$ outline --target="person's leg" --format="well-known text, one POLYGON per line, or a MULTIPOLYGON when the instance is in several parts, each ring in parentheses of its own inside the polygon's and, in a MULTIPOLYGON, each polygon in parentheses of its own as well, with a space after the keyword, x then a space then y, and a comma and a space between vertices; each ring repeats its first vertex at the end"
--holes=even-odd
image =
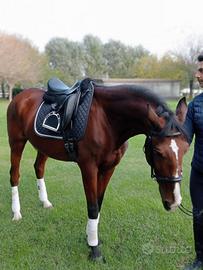
POLYGON ((193 230, 194 234, 195 250, 197 257, 197 259, 203 262, 203 174, 193 169, 191 170, 190 183, 190 191, 193 208, 193 230))
POLYGON ((191 170, 190 179, 190 192, 193 209, 193 227, 194 241, 195 247, 196 257, 193 263, 192 264, 185 267, 184 270, 198 270, 203 269, 203 175, 199 172, 192 168, 191 170))

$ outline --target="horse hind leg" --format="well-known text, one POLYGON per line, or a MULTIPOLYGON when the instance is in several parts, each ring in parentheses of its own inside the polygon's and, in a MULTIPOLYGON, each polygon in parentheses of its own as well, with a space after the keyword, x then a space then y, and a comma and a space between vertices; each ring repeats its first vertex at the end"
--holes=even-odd
POLYGON ((36 174, 38 191, 39 199, 43 204, 43 207, 46 208, 51 208, 52 206, 52 204, 48 199, 47 191, 44 179, 44 174, 45 164, 48 157, 40 152, 38 151, 36 159, 34 164, 35 174, 36 174))
POLYGON ((20 162, 23 150, 26 143, 26 140, 20 140, 12 143, 10 143, 11 151, 11 159, 10 178, 11 187, 12 197, 12 204, 13 220, 19 220, 22 218, 20 204, 19 194, 18 190, 19 180, 20 176, 19 171, 20 162))

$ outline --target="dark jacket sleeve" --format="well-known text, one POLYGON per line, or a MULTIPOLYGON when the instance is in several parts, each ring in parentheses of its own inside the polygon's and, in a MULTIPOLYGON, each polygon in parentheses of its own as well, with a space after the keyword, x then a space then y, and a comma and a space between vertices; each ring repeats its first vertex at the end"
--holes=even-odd
POLYGON ((190 145, 193 139, 194 133, 195 132, 194 129, 194 115, 193 102, 194 101, 190 102, 188 106, 188 110, 186 116, 186 118, 184 124, 184 129, 186 130, 188 137, 190 145))

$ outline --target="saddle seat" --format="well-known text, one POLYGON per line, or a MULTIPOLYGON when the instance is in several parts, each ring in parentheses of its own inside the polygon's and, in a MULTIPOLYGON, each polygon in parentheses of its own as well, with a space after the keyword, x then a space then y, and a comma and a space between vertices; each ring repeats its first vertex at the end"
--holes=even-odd
POLYGON ((69 96, 78 90, 79 82, 77 82, 71 87, 68 86, 63 82, 57 78, 53 78, 49 80, 47 84, 47 90, 45 93, 44 98, 43 96, 44 101, 50 104, 55 104, 55 106, 59 108, 60 107, 63 105, 68 96, 69 96))
POLYGON ((66 95, 70 94, 75 91, 77 82, 76 84, 75 84, 71 87, 68 86, 63 82, 57 78, 53 77, 55 78, 53 78, 49 80, 47 85, 48 87, 48 93, 52 95, 66 95))

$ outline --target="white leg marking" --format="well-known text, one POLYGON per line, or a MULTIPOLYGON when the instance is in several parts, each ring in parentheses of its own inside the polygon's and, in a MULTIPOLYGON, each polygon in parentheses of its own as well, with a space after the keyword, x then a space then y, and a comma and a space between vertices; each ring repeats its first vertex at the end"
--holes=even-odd
POLYGON ((98 227, 99 219, 100 215, 99 214, 97 219, 88 219, 86 230, 87 237, 87 241, 89 246, 97 246, 98 244, 98 227))
POLYGON ((170 146, 176 157, 177 163, 177 165, 175 177, 178 177, 178 153, 179 147, 177 145, 175 140, 173 139, 171 139, 171 143, 170 146))
POLYGON ((16 186, 12 187, 11 186, 12 192, 12 211, 14 215, 12 220, 16 220, 16 221, 21 219, 22 217, 21 213, 20 212, 20 202, 19 198, 18 187, 16 186))
POLYGON ((39 198, 42 203, 43 203, 43 207, 46 208, 50 208, 52 207, 52 203, 48 200, 48 197, 46 187, 44 180, 44 178, 40 178, 42 179, 37 179, 37 183, 39 198))
POLYGON ((174 192, 173 190, 174 198, 174 202, 171 206, 171 210, 175 210, 181 203, 182 199, 180 191, 180 183, 175 183, 174 192))

